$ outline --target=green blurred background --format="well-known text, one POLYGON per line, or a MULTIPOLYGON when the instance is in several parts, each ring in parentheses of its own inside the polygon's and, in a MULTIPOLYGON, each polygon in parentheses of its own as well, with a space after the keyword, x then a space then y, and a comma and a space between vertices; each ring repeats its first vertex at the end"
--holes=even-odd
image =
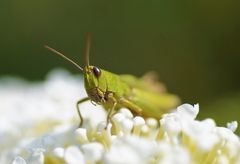
POLYGON ((240 120, 240 33, 240 2, 236 0, 205 0, 201 1, 183 0, 130 0, 126 1, 96 0, 61 1, 57 0, 43 0, 39 1, 27 0, 0 0, 0 76, 9 75, 16 75, 31 80, 42 80, 49 71, 56 67, 63 67, 74 73, 80 73, 67 62, 53 55, 42 47, 45 43, 63 52, 68 56, 78 61, 81 65, 85 64, 83 58, 85 43, 85 33, 90 31, 92 40, 91 49, 91 63, 100 67, 119 74, 127 73, 139 76, 150 70, 154 70, 159 74, 160 78, 168 87, 170 91, 179 95, 183 102, 194 103, 199 103, 201 109, 199 118, 211 117, 224 126, 227 121, 240 120))

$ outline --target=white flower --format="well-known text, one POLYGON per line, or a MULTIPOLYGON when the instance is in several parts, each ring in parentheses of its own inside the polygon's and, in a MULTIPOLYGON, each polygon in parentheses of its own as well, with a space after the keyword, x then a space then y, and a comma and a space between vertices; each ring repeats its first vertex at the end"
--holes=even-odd
POLYGON ((119 164, 138 163, 142 164, 149 163, 179 164, 198 163, 236 163, 240 161, 240 141, 238 136, 234 132, 238 126, 236 121, 227 124, 227 128, 223 127, 218 127, 213 119, 195 120, 199 111, 199 105, 184 104, 176 108, 172 113, 164 114, 162 119, 158 120, 151 118, 145 118, 133 115, 130 110, 123 108, 113 116, 111 122, 106 126, 106 111, 100 106, 94 106, 89 102, 79 105, 84 118, 84 126, 78 129, 79 120, 76 109, 76 101, 86 96, 81 77, 74 77, 67 72, 58 70, 49 74, 45 82, 41 83, 30 83, 17 79, 4 79, 0 80, 0 97, 1 101, 0 106, 0 163, 24 164, 61 163, 69 163, 73 164, 90 163, 88 164, 99 163, 119 164))
POLYGON ((85 157, 87 161, 97 162, 97 161, 101 160, 102 156, 104 152, 104 148, 102 144, 95 142, 91 142, 93 143, 90 143, 82 145, 82 147, 81 147, 83 151, 85 157))
POLYGON ((64 156, 65 151, 64 148, 60 147, 56 147, 53 151, 53 153, 56 157, 63 158, 64 156))
POLYGON ((84 164, 85 162, 83 154, 77 146, 69 146, 65 151, 64 158, 66 162, 66 163, 73 164, 84 164))
POLYGON ((120 138, 118 139, 113 142, 108 152, 105 153, 103 160, 104 163, 111 164, 115 163, 116 164, 136 163, 141 164, 148 163, 152 161, 156 155, 157 153, 157 146, 155 142, 153 142, 134 136, 126 136, 128 137, 120 138))
POLYGON ((238 122, 237 121, 234 121, 227 123, 227 128, 234 132, 235 132, 238 126, 238 122))
POLYGON ((17 156, 16 158, 15 156, 14 162, 13 160, 12 164, 26 164, 26 162, 22 157, 17 156))

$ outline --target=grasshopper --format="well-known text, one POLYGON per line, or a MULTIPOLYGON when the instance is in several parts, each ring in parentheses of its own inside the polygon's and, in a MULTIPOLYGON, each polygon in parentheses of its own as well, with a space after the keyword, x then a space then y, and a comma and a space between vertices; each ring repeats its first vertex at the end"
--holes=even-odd
POLYGON ((84 76, 84 85, 88 96, 80 100, 76 103, 77 111, 80 118, 80 122, 79 126, 81 127, 83 123, 83 118, 80 109, 79 105, 87 101, 91 101, 93 104, 97 104, 101 105, 108 111, 107 118, 107 125, 118 109, 125 107, 132 111, 136 115, 140 115, 144 117, 152 117, 158 119, 165 113, 168 112, 179 104, 179 98, 172 94, 166 93, 164 87, 161 83, 156 80, 156 76, 152 74, 147 75, 142 78, 138 78, 134 76, 130 75, 118 75, 105 70, 95 66, 89 65, 90 38, 90 35, 91 34, 87 33, 86 41, 85 64, 84 68, 81 67, 75 62, 58 51, 48 46, 44 47, 55 53, 70 62, 76 67, 81 70, 84 76))

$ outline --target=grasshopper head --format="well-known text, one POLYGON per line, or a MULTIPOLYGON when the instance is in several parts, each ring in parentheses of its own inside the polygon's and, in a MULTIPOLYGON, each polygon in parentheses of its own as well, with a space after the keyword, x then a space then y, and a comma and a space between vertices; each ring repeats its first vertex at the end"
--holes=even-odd
POLYGON ((104 74, 104 71, 103 71, 99 68, 95 66, 90 66, 89 64, 89 60, 90 42, 90 35, 91 34, 87 33, 86 40, 86 44, 85 61, 85 65, 86 65, 83 70, 84 76, 84 83, 86 91, 89 97, 93 101, 97 103, 101 103, 105 101, 105 91, 107 90, 106 81, 104 74))
POLYGON ((85 65, 87 65, 83 68, 76 63, 72 60, 60 52, 48 46, 46 46, 44 47, 51 51, 60 56, 71 63, 76 67, 83 72, 84 76, 84 78, 85 88, 88 95, 91 99, 97 103, 100 103, 105 101, 105 97, 104 96, 107 89, 106 80, 104 75, 104 71, 95 66, 90 66, 89 63, 89 59, 90 41, 90 35, 88 32, 87 35, 86 47, 85 58, 85 65))
POLYGON ((105 101, 104 96, 105 92, 107 88, 106 83, 104 76, 104 71, 103 71, 99 68, 95 66, 85 66, 84 69, 84 83, 86 91, 88 95, 91 99, 92 100, 97 103, 100 103, 105 101))

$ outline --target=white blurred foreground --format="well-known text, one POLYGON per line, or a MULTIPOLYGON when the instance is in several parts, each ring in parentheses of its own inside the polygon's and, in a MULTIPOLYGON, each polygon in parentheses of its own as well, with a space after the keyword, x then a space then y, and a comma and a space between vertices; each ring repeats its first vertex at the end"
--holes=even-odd
POLYGON ((164 115, 161 120, 149 119, 144 120, 143 118, 138 116, 134 117, 130 111, 126 109, 121 109, 112 119, 112 125, 111 123, 105 131, 106 112, 99 106, 93 106, 90 102, 82 105, 80 107, 84 117, 84 124, 82 128, 77 128, 79 121, 76 109, 76 101, 86 95, 81 77, 75 77, 64 71, 53 71, 44 83, 30 83, 17 79, 0 79, 0 164, 6 164, 10 163, 17 164, 66 163, 73 164, 92 163, 130 164, 161 163, 167 164, 210 163, 222 164, 233 163, 240 163, 240 141, 238 136, 233 133, 237 127, 237 122, 228 123, 227 127, 217 127, 213 119, 207 119, 200 121, 195 119, 199 111, 199 106, 195 105, 183 104, 171 113, 164 115))

